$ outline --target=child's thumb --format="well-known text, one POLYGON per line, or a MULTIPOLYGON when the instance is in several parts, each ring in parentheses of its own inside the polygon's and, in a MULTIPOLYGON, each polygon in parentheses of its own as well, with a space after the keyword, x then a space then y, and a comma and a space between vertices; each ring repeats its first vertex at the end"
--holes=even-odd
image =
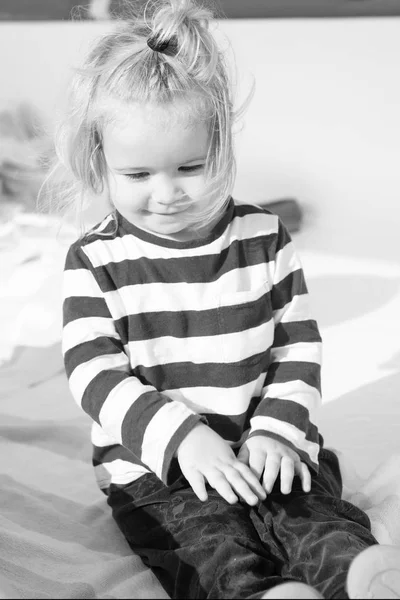
POLYGON ((238 460, 246 465, 249 465, 249 454, 250 456, 249 450, 246 444, 243 444, 240 449, 238 454, 237 457, 238 460))

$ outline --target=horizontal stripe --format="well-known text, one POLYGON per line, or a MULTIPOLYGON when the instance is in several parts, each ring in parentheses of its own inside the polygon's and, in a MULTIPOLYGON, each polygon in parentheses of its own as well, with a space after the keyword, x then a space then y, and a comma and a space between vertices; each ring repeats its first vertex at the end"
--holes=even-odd
POLYGON ((195 364, 188 362, 171 363, 149 367, 139 366, 133 370, 134 375, 151 384, 158 389, 177 389, 204 386, 218 388, 232 388, 243 385, 257 379, 261 372, 265 371, 268 363, 268 353, 263 352, 238 363, 209 363, 195 364))
MULTIPOLYGON (((92 460, 95 467, 99 466, 104 463, 106 468, 106 472, 103 471, 102 475, 105 480, 108 479, 108 485, 112 482, 117 484, 128 483, 129 481, 124 481, 123 478, 126 472, 135 478, 152 471, 142 463, 139 458, 122 445, 118 444, 114 444, 106 446, 97 446, 94 438, 92 434, 93 449, 92 460)), ((101 473, 100 468, 98 473, 101 473)))
MULTIPOLYGON (((210 342, 206 355, 208 360, 213 360, 220 363, 242 363, 256 355, 269 354, 269 349, 268 342, 273 340, 274 323, 272 319, 263 323, 257 327, 250 327, 242 331, 224 334, 220 333, 218 341, 213 342, 211 338, 207 338, 210 342)), ((245 321, 241 321, 240 315, 237 315, 236 325, 243 328, 245 321)), ((231 324, 234 317, 232 314, 231 319, 231 324)), ((200 362, 200 358, 195 362, 200 362)))
POLYGON ((65 270, 63 277, 63 298, 80 297, 84 297, 103 298, 103 294, 101 289, 94 277, 91 271, 87 268, 81 268, 81 263, 79 262, 80 268, 65 270))
POLYGON ((270 302, 270 295, 263 287, 260 291, 261 296, 246 303, 226 307, 222 306, 213 309, 201 310, 145 312, 138 314, 132 314, 119 319, 115 323, 116 329, 120 335, 124 346, 129 341, 134 342, 167 336, 172 336, 176 338, 189 338, 215 336, 222 325, 224 333, 232 333, 243 330, 244 326, 243 318, 239 320, 238 316, 245 313, 247 327, 251 328, 266 322, 271 318, 272 312, 270 302), (129 339, 124 338, 128 332, 129 339))
POLYGON ((250 418, 254 410, 253 406, 249 405, 248 410, 244 413, 240 415, 229 416, 221 414, 209 413, 205 414, 209 427, 212 429, 224 439, 230 443, 233 444, 241 439, 244 430, 250 428, 250 418))
POLYGON ((62 349, 64 356, 70 350, 79 344, 87 342, 93 342, 99 338, 106 337, 119 341, 114 325, 112 318, 96 317, 85 317, 70 321, 65 326, 63 330, 62 349))
POLYGON ((218 309, 209 309, 207 310, 175 311, 148 312, 137 314, 132 314, 118 319, 115 323, 116 330, 120 333, 123 344, 126 345, 129 341, 132 342, 167 336, 173 336, 177 338, 207 336, 214 335, 218 327, 218 309))
POLYGON ((96 481, 101 489, 107 489, 111 483, 118 485, 127 484, 137 479, 150 471, 143 466, 119 459, 116 460, 111 462, 105 462, 100 465, 95 465, 94 470, 96 481))
MULTIPOLYGON (((299 343, 317 343, 321 342, 321 338, 316 321, 311 319, 306 319, 303 321, 296 321, 284 323, 277 323, 275 328, 274 341, 274 347, 282 347, 288 345, 293 345, 299 343)), ((298 296, 294 301, 295 303, 298 296)))
MULTIPOLYGON (((305 283, 303 271, 298 270, 288 275, 281 281, 277 284, 273 286, 271 293, 271 298, 273 309, 278 310, 291 304, 292 301, 295 296, 300 295, 307 294, 307 288, 305 283)), ((310 318, 308 314, 306 318, 310 318)))
POLYGON ((290 235, 287 228, 284 224, 280 217, 277 221, 277 240, 275 250, 276 254, 281 250, 288 244, 292 242, 290 235))
POLYGON ((320 392, 321 390, 321 383, 320 378, 321 366, 317 363, 302 361, 287 361, 282 363, 276 362, 272 363, 269 366, 265 381, 266 385, 291 382, 292 381, 302 381, 320 392))
MULTIPOLYGON (((143 437, 145 430, 159 410, 171 402, 168 396, 159 392, 153 388, 149 387, 148 391, 140 395, 131 405, 125 416, 121 429, 122 443, 138 456, 140 456, 143 442, 143 437)), ((185 408, 187 415, 192 413, 191 409, 185 408)))
POLYGON ((97 376, 102 375, 105 371, 116 370, 127 371, 129 367, 126 355, 123 352, 115 355, 105 355, 97 356, 86 362, 81 364, 73 370, 69 378, 69 385, 74 398, 79 405, 81 404, 83 396, 89 385, 97 376))
POLYGON ((295 251, 293 243, 291 242, 286 244, 283 248, 276 253, 275 258, 274 287, 287 278, 291 273, 302 270, 302 266, 299 257, 295 251))
POLYGON ((274 362, 309 362, 317 364, 321 364, 322 354, 322 346, 320 342, 297 342, 299 343, 278 347, 273 347, 271 350, 271 361, 274 362))
POLYGON ((93 340, 82 343, 75 346, 64 354, 64 360, 67 377, 69 378, 75 369, 84 363, 90 362, 93 359, 103 356, 109 356, 118 355, 123 353, 121 343, 117 340, 103 336, 98 336, 93 344, 93 340))
POLYGON ((63 305, 63 320, 65 325, 74 320, 86 317, 90 318, 95 317, 110 318, 110 314, 107 306, 103 298, 97 298, 81 296, 79 297, 70 297, 65 299, 63 305))
POLYGON ((114 319, 118 319, 127 315, 148 312, 206 310, 222 306, 227 306, 257 299, 267 291, 267 273, 264 265, 260 264, 229 272, 216 281, 209 283, 187 283, 183 282, 163 284, 159 283, 152 283, 135 286, 125 286, 114 292, 108 292, 104 294, 105 299, 114 319))
POLYGON ((283 323, 285 324, 293 322, 310 321, 314 320, 312 318, 310 306, 310 299, 308 293, 293 296, 289 303, 284 304, 281 308, 277 309, 273 305, 274 313, 274 318, 276 325, 283 323))
POLYGON ((64 265, 64 276, 71 271, 76 270, 89 270, 91 267, 90 261, 88 261, 87 257, 81 246, 81 242, 82 241, 78 240, 70 246, 67 252, 64 265))
POLYGON ((236 332, 224 334, 215 329, 214 336, 190 337, 178 337, 167 336, 160 338, 128 343, 126 347, 133 369, 139 366, 147 368, 170 363, 190 362, 196 364, 202 364, 206 356, 208 362, 217 364, 239 362, 244 361, 253 356, 268 351, 266 347, 266 340, 272 340, 273 334, 273 322, 272 320, 257 327, 251 328, 243 332, 236 332))
POLYGON ((320 407, 321 397, 317 389, 301 381, 294 380, 286 383, 273 383, 263 388, 262 393, 264 401, 260 406, 265 406, 266 414, 270 415, 269 409, 272 402, 276 407, 280 401, 281 414, 290 422, 290 410, 295 410, 296 405, 305 409, 309 414, 313 414, 320 407))
POLYGON ((261 402, 258 406, 256 412, 256 416, 263 416, 270 417, 275 419, 292 425, 305 433, 305 438, 309 441, 316 442, 318 438, 318 430, 311 417, 305 401, 301 402, 275 397, 268 397, 266 401, 261 402))
MULTIPOLYGON (((114 369, 112 370, 104 370, 96 376, 94 377, 86 388, 82 398, 81 405, 83 410, 92 417, 93 420, 100 424, 100 411, 105 400, 114 388, 120 384, 123 380, 129 378, 129 374, 121 370, 114 369)), ((108 433, 115 439, 119 439, 120 433, 117 431, 109 431, 108 433)))
POLYGON ((251 432, 259 430, 269 431, 278 435, 282 436, 289 441, 296 447, 305 452, 310 458, 312 462, 318 464, 319 444, 316 442, 305 440, 305 433, 293 425, 271 417, 263 416, 256 416, 251 419, 251 432))
POLYGON ((104 462, 110 463, 118 459, 135 464, 140 464, 138 457, 122 445, 116 443, 107 445, 97 446, 96 443, 95 438, 92 431, 93 452, 92 456, 92 460, 94 465, 100 464, 104 462))
POLYGON ((200 386, 173 390, 167 389, 163 392, 172 399, 185 403, 190 409, 199 414, 204 414, 208 417, 210 413, 225 415, 234 418, 240 418, 246 411, 249 405, 249 398, 258 398, 260 401, 261 392, 266 374, 261 373, 257 379, 248 383, 236 387, 226 388, 206 386, 200 386))
POLYGON ((236 307, 250 303, 263 298, 269 303, 270 289, 268 282, 268 274, 262 270, 251 269, 253 270, 243 270, 234 274, 231 280, 224 280, 225 284, 219 296, 219 307, 227 306, 236 307), (248 282, 245 286, 242 281, 248 282))
MULTIPOLYGON (((128 415, 132 412, 132 408, 137 404, 141 407, 151 405, 150 398, 154 400, 155 412, 160 406, 160 404, 167 401, 160 393, 151 386, 144 385, 134 377, 127 377, 114 387, 107 396, 101 407, 98 419, 101 425, 107 432, 111 432, 112 436, 117 442, 122 443, 124 434, 124 430, 123 425, 126 420, 128 415)), ((141 439, 135 446, 131 443, 127 445, 128 448, 139 455, 141 439)), ((129 419, 129 426, 132 430, 139 424, 136 417, 129 419)))
POLYGON ((170 258, 150 259, 146 257, 134 260, 130 258, 119 262, 111 262, 105 265, 101 265, 94 268, 94 275, 104 293, 116 290, 123 286, 135 286, 153 283, 171 284, 183 282, 187 284, 200 283, 205 283, 209 284, 219 279, 231 271, 260 264, 264 264, 264 272, 268 261, 268 254, 265 249, 271 244, 270 236, 232 242, 228 249, 212 255, 182 258, 170 258))

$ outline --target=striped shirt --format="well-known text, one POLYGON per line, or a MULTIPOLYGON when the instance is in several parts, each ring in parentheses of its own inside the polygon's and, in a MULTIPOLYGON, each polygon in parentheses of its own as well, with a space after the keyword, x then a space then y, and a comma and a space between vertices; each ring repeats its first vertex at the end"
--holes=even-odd
POLYGON ((151 471, 166 483, 179 446, 189 431, 201 420, 237 449, 248 436, 267 435, 295 450, 314 472, 318 472, 318 457, 321 441, 315 422, 315 411, 320 405, 321 340, 316 322, 310 316, 307 290, 301 265, 288 232, 277 216, 258 206, 236 203, 231 199, 224 215, 206 238, 185 242, 160 237, 137 228, 117 212, 109 215, 85 236, 71 245, 67 255, 64 274, 64 300, 63 355, 71 392, 77 403, 92 419, 93 464, 99 486, 106 492, 111 483, 126 484, 151 471))

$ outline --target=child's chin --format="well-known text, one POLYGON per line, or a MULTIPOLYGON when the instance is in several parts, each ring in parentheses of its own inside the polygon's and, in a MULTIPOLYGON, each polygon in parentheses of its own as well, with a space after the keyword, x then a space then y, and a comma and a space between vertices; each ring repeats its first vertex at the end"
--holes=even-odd
POLYGON ((188 230, 186 226, 174 226, 171 224, 170 226, 164 225, 166 226, 154 226, 151 231, 156 235, 173 239, 187 239, 189 234, 188 230))

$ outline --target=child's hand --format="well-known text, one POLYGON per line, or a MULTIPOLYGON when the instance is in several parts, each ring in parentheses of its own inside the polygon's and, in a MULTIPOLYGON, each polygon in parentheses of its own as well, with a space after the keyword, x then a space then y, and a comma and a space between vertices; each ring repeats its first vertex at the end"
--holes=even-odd
POLYGON ((247 465, 237 459, 232 449, 225 440, 205 424, 200 423, 191 431, 181 443, 177 452, 177 458, 182 472, 200 501, 206 501, 208 497, 205 482, 217 491, 228 503, 233 504, 238 501, 238 496, 250 505, 255 505, 261 499, 265 499, 266 495, 258 479, 247 465))
POLYGON ((289 494, 292 489, 292 485, 295 474, 299 476, 301 480, 304 492, 309 492, 311 488, 311 477, 310 472, 306 464, 301 461, 297 453, 282 443, 271 438, 259 435, 249 438, 242 446, 238 455, 238 459, 250 467, 259 479, 263 476, 263 487, 267 493, 271 493, 273 487, 280 471, 281 487, 282 494, 289 494))

